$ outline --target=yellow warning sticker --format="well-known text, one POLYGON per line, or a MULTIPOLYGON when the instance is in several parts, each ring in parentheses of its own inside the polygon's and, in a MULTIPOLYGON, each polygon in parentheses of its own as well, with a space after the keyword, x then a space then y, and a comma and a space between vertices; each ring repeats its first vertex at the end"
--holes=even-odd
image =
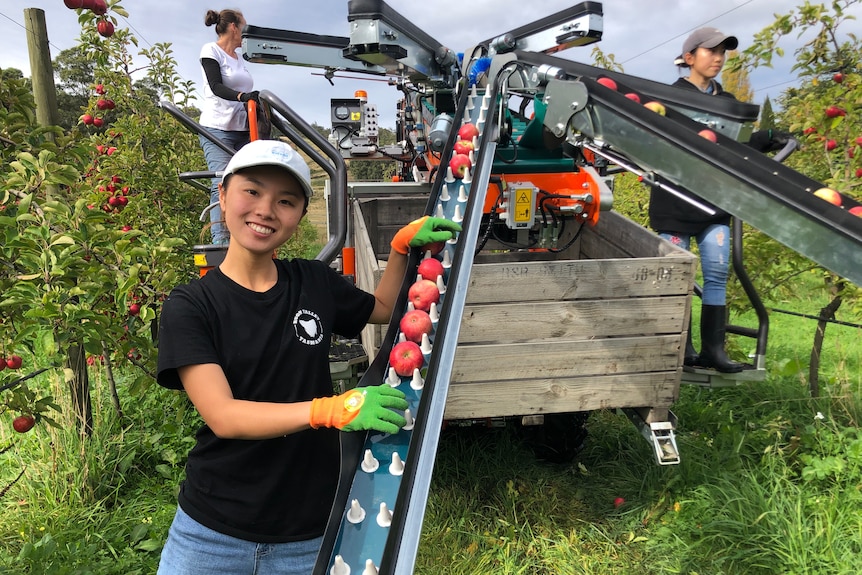
POLYGON ((515 222, 526 222, 530 221, 532 213, 532 197, 531 190, 526 189, 516 190, 515 196, 515 203, 513 213, 515 222))
POLYGON ((205 254, 194 254, 194 264, 197 266, 206 266, 207 262, 205 254))

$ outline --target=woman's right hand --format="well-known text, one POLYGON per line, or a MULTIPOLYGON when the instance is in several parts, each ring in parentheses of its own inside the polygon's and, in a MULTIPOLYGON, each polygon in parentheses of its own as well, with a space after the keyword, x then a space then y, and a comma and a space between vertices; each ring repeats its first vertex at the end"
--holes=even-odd
POLYGON ((240 101, 244 103, 250 100, 254 100, 254 101, 259 103, 259 91, 252 91, 244 93, 240 96, 240 101))

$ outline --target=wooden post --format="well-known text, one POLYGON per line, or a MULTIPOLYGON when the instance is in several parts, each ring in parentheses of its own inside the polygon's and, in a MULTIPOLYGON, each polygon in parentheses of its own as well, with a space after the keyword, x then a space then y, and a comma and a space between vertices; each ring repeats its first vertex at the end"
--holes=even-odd
POLYGON ((59 124, 59 117, 53 71, 44 11, 37 8, 26 8, 24 12, 25 28, 26 26, 33 92, 36 105, 36 115, 38 123, 43 126, 53 126, 59 124))
MULTIPOLYGON (((59 116, 53 70, 44 11, 36 8, 26 8, 23 13, 26 27, 33 93, 36 106, 36 116, 38 124, 44 127, 59 125, 59 116)), ((73 371, 74 377, 68 383, 75 413, 78 428, 82 435, 89 437, 93 430, 93 420, 88 375, 83 342, 72 342, 66 350, 66 366, 73 371)), ((59 191, 56 186, 45 186, 46 200, 57 195, 59 191)))

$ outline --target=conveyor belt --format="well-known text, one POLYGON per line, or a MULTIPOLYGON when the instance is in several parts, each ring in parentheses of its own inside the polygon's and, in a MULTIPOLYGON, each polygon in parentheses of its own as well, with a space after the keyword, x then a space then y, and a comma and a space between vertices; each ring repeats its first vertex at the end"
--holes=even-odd
MULTIPOLYGON (((858 285, 862 285, 862 219, 847 212, 860 202, 845 196, 843 208, 829 203, 812 194, 823 185, 720 133, 716 144, 699 136, 697 132, 705 126, 669 106, 666 116, 662 116, 585 76, 577 76, 578 67, 573 67, 570 80, 551 81, 545 95, 554 106, 564 107, 579 99, 579 110, 573 115, 567 137, 577 139, 576 133, 598 144, 599 148, 628 160, 658 184, 686 190, 737 217, 792 249, 858 285)), ((519 53, 520 58, 534 65, 552 63, 569 73, 568 61, 538 54, 519 53)), ((554 128, 554 107, 549 107, 545 120, 545 127, 554 128)))
MULTIPOLYGON (((484 192, 488 185, 496 144, 484 129, 480 139, 472 181, 447 180, 447 169, 438 170, 425 213, 462 222, 463 229, 455 243, 447 243, 445 249, 452 263, 445 279, 445 293, 441 296, 439 321, 430 342, 432 347, 424 362, 427 369, 420 389, 410 377, 400 377, 390 372, 388 362, 389 351, 397 340, 400 319, 406 310, 406 292, 416 277, 419 254, 412 253, 396 309, 379 353, 360 382, 359 386, 388 383, 406 392, 411 413, 415 416, 412 429, 404 429, 395 435, 343 433, 341 478, 322 546, 313 573, 319 575, 361 574, 367 565, 373 565, 382 574, 412 574, 430 485, 466 295, 481 221, 483 193, 470 193, 474 189, 484 192), (377 521, 382 505, 387 506, 384 513, 391 522, 382 525, 377 521), (395 454, 403 464, 403 472, 396 461, 395 470, 389 468, 395 454), (376 467, 367 465, 369 456, 378 462, 376 467)), ((463 119, 468 99, 475 100, 472 116, 480 131, 485 124, 478 122, 479 113, 491 117, 496 100, 468 94, 469 88, 462 88, 457 117, 463 119), (482 102, 492 110, 482 110, 482 102)), ((451 156, 457 129, 455 125, 443 152, 443 159, 451 156)))

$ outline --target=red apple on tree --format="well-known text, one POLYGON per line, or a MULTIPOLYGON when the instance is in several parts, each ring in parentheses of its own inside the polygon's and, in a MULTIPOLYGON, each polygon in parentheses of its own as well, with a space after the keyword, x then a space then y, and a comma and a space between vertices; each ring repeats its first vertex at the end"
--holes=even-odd
POLYGON ((473 124, 469 122, 462 124, 458 131, 458 138, 461 140, 465 140, 471 142, 473 141, 473 139, 479 136, 479 129, 473 124))
POLYGON ((812 127, 808 127, 803 130, 803 132, 805 135, 809 135, 817 132, 816 128, 812 127))
POLYGON ((103 84, 100 83, 96 85, 94 89, 97 94, 101 95, 105 94, 106 91, 103 84))
POLYGON ((846 116, 846 111, 839 107, 833 105, 826 108, 825 113, 828 118, 834 118, 840 116, 846 116))
POLYGON ((449 167, 451 168, 453 176, 457 178, 463 178, 468 170, 473 167, 468 155, 462 154, 454 154, 449 163, 449 167))
POLYGON ((107 11, 108 8, 105 0, 93 0, 91 9, 95 14, 100 15, 104 15, 107 11))
POLYGON ((421 349, 418 344, 412 341, 404 341, 394 345, 390 353, 389 360, 390 365, 398 375, 405 377, 412 376, 415 369, 420 369, 424 363, 424 358, 421 349))
POLYGON ((7 366, 7 362, 5 358, 0 357, 0 371, 3 371, 7 366))
POLYGON ((855 176, 858 178, 862 178, 862 168, 857 168, 855 172, 855 176))
POLYGON ((98 117, 94 117, 93 121, 93 125, 96 127, 100 127, 103 125, 103 121, 102 119, 98 117))
POLYGON ((100 35, 104 37, 111 37, 114 33, 114 27, 112 23, 108 20, 100 20, 97 25, 97 30, 100 35))
POLYGON ((128 310, 130 315, 134 316, 138 316, 140 312, 140 305, 136 303, 134 303, 129 306, 128 310))
POLYGON ((444 269, 442 263, 437 259, 433 257, 429 257, 422 260, 419 264, 417 270, 419 275, 424 279, 436 282, 438 276, 444 276, 444 269))
POLYGON ((842 83, 844 78, 844 75, 839 72, 834 74, 832 78, 834 82, 838 83, 842 83))
POLYGON ((72 9, 79 9, 83 7, 84 1, 82 0, 64 0, 64 3, 67 8, 72 9))
POLYGON ((432 321, 428 312, 422 310, 414 309, 405 313, 400 322, 399 327, 407 340, 417 343, 421 343, 423 334, 431 334, 433 327, 432 321))
POLYGON ((432 303, 439 303, 440 294, 435 281, 425 279, 421 279, 413 283, 408 290, 408 300, 413 303, 414 308, 420 310, 429 311, 432 303))
POLYGON ((826 151, 831 151, 837 148, 837 143, 834 139, 830 139, 826 141, 825 146, 826 151))
POLYGON ((109 105, 107 100, 101 98, 97 100, 96 105, 99 110, 104 110, 109 109, 109 105))
POLYGON ((25 433, 31 429, 32 429, 35 424, 35 418, 31 415, 27 414, 25 415, 21 415, 17 417, 13 421, 13 428, 16 432, 21 433, 25 433))
POLYGON ((6 359, 7 367, 12 370, 16 370, 22 367, 23 362, 22 358, 18 355, 13 355, 6 359))
POLYGON ((92 115, 88 114, 84 114, 80 117, 80 120, 83 124, 88 125, 92 125, 94 121, 94 117, 92 115))

